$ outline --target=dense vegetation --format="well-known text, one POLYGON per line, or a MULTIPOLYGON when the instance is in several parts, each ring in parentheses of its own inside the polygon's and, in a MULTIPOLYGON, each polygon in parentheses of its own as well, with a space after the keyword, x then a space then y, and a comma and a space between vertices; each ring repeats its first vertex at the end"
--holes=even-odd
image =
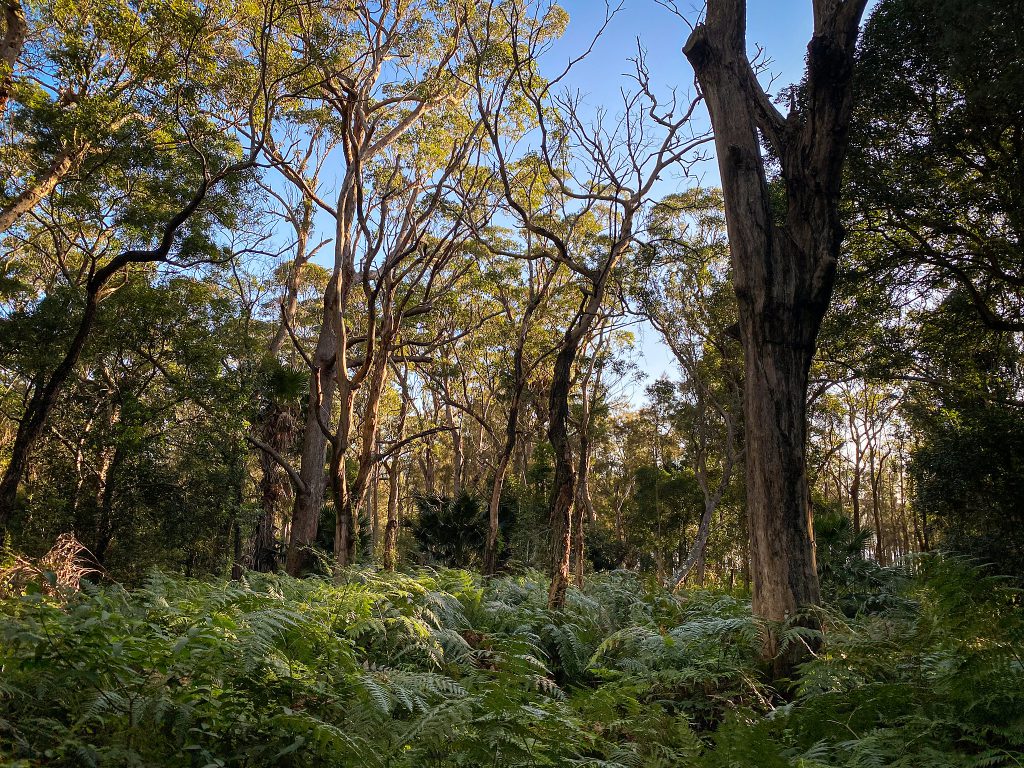
POLYGON ((1021 766, 1024 756, 1024 2, 1000 0, 806 0, 815 23, 803 70, 775 83, 763 51, 749 54, 743 0, 714 0, 692 17, 672 0, 649 0, 651 15, 677 25, 682 54, 670 62, 640 46, 608 103, 590 96, 579 66, 605 55, 627 8, 581 1, 430 0, 0 0, 0 765, 115 766, 1021 766), (672 362, 648 371, 653 345, 672 362))
MULTIPOLYGON (((0 628, 3 670, 0 746, 10 765, 272 766, 276 765, 457 766, 978 766, 1017 765, 1024 756, 1024 672, 1019 654, 1024 628, 1016 591, 960 562, 926 559, 914 579, 889 571, 871 586, 888 592, 887 603, 848 615, 830 605, 822 609, 824 646, 785 694, 765 683, 757 643, 764 628, 743 598, 720 591, 667 592, 632 572, 611 572, 593 579, 557 612, 546 608, 546 579, 539 572, 487 580, 466 571, 442 570, 395 576, 354 569, 335 581, 252 574, 237 582, 192 580, 153 573, 139 589, 87 587, 64 604, 37 591, 4 604, 0 628)), ((788 642, 806 642, 809 630, 793 628, 784 635, 788 642)))

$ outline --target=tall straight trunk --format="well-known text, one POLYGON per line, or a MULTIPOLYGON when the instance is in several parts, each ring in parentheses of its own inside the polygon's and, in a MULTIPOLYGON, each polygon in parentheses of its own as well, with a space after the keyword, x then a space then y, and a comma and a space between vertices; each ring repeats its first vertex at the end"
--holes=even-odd
POLYGON ((328 475, 330 480, 335 511, 334 553, 336 570, 352 564, 355 556, 354 513, 354 502, 350 488, 347 469, 348 454, 351 441, 351 430, 354 417, 354 403, 355 393, 349 381, 343 380, 339 386, 340 414, 338 422, 335 442, 328 475))
POLYGON ((486 575, 494 575, 497 570, 497 555, 500 524, 500 503, 506 475, 515 443, 518 418, 512 414, 518 411, 518 402, 514 396, 512 406, 514 411, 510 413, 507 424, 507 434, 495 470, 488 510, 488 535, 485 543, 484 562, 483 570, 486 575), (512 436, 507 435, 510 427, 512 436))
POLYGON ((488 535, 485 543, 484 562, 484 574, 493 575, 497 569, 497 553, 500 522, 499 518, 501 497, 507 472, 517 443, 522 396, 525 383, 523 373, 524 339, 521 331, 519 343, 514 353, 513 365, 514 371, 514 386, 505 427, 505 437, 495 470, 488 510, 488 535))
POLYGON ((872 515, 875 527, 876 551, 876 558, 879 563, 885 565, 888 561, 888 553, 885 544, 886 540, 882 528, 882 522, 880 505, 879 490, 880 475, 885 462, 885 457, 883 456, 880 464, 876 469, 876 460, 875 451, 872 446, 869 462, 870 481, 872 489, 872 515))
MULTIPOLYGON (((683 50, 695 71, 711 117, 724 199, 745 366, 743 395, 751 572, 754 583, 753 607, 756 614, 773 622, 787 621, 820 601, 812 537, 806 458, 808 374, 820 325, 831 299, 842 234, 838 203, 851 114, 853 60, 859 24, 867 0, 812 0, 814 29, 807 56, 807 74, 787 118, 782 116, 762 89, 746 56, 746 0, 709 0, 705 22, 694 28, 683 50), (770 146, 779 163, 785 210, 778 210, 767 181, 761 141, 770 146)), ((804 653, 796 643, 783 655, 773 630, 763 650, 778 677, 786 676, 804 653)))
POLYGON ((573 566, 574 583, 579 590, 584 586, 585 565, 585 524, 588 518, 588 505, 587 474, 589 470, 589 445, 584 444, 588 442, 582 434, 580 440, 580 454, 577 475, 576 497, 572 515, 571 529, 572 533, 571 550, 571 562, 573 566))
MULTIPOLYGON (((750 312, 746 316, 744 400, 747 493, 751 544, 750 559, 754 585, 753 606, 757 614, 775 621, 786 621, 804 608, 820 602, 810 522, 810 500, 806 474, 806 388, 809 359, 809 350, 771 343, 758 332, 750 312)), ((771 329, 782 334, 778 338, 798 338, 808 332, 794 323, 794 327, 771 329)), ((773 647, 768 650, 773 656, 777 649, 773 647)))
POLYGON ((98 479, 100 493, 98 497, 95 541, 92 553, 95 561, 100 567, 104 566, 109 548, 113 538, 113 507, 117 473, 124 457, 120 447, 116 447, 109 460, 105 455, 98 479))
POLYGON ((394 571, 397 564, 397 544, 399 528, 399 506, 401 487, 400 459, 396 457, 391 460, 388 470, 389 482, 389 491, 387 511, 387 519, 384 532, 383 553, 383 568, 388 571, 394 571))
POLYGON ((592 525, 597 523, 597 513, 591 493, 589 481, 592 451, 591 450, 592 444, 589 434, 587 434, 589 418, 585 413, 584 420, 584 432, 580 437, 579 481, 578 500, 585 515, 586 522, 592 525))
POLYGON ((914 505, 907 506, 906 470, 905 466, 901 461, 900 468, 900 487, 901 503, 905 511, 909 510, 914 537, 914 541, 918 551, 922 552, 927 551, 922 531, 914 505))
MULTIPOLYGON (((387 510, 387 518, 384 531, 383 552, 383 568, 388 571, 394 571, 397 563, 397 544, 399 528, 401 474, 400 455, 395 455, 391 459, 387 467, 389 483, 389 490, 387 510)), ((404 440, 405 428, 409 407, 409 400, 404 389, 402 403, 399 414, 399 421, 396 440, 404 440)))
POLYGON ((859 535, 862 525, 862 518, 860 506, 860 496, 861 478, 863 470, 863 457, 859 434, 854 431, 854 415, 851 409, 850 420, 851 430, 854 434, 854 452, 852 474, 852 478, 849 489, 851 501, 854 534, 859 535))
MULTIPOLYGON (((292 489, 286 474, 273 457, 267 451, 260 451, 259 460, 261 473, 259 483, 260 513, 248 544, 249 564, 253 570, 261 572, 275 572, 278 567, 277 521, 283 512, 292 489)), ((294 420, 288 409, 272 401, 260 418, 261 440, 282 455, 291 444, 294 430, 294 420)))
POLYGON ((289 575, 298 576, 308 571, 312 564, 311 547, 315 541, 328 480, 325 466, 327 454, 328 436, 324 428, 330 421, 336 381, 335 374, 337 338, 336 326, 338 311, 337 274, 327 285, 324 301, 324 317, 313 358, 314 369, 310 373, 310 381, 301 447, 299 472, 302 486, 296 490, 291 519, 289 545, 286 558, 286 570, 289 575))
POLYGON ((451 487, 452 497, 457 498, 461 495, 463 487, 464 461, 464 437, 462 432, 461 425, 455 423, 453 412, 450 403, 445 404, 445 420, 452 438, 452 464, 451 487))
POLYGON ((381 529, 378 512, 379 500, 380 470, 380 464, 376 464, 371 474, 371 479, 367 502, 367 516, 370 523, 370 552, 372 560, 376 563, 377 554, 380 544, 381 529))

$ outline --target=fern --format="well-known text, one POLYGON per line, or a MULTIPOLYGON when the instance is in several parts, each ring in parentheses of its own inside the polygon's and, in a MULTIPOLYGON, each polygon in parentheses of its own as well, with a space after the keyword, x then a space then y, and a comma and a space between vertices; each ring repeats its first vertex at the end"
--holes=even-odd
POLYGON ((773 629, 783 644, 805 642, 819 651, 796 676, 796 699, 784 703, 763 677, 758 652, 768 627, 754 618, 745 600, 708 590, 673 595, 630 572, 602 573, 582 591, 572 590, 563 611, 547 610, 545 578, 535 573, 486 580, 465 571, 426 570, 413 574, 385 574, 354 568, 337 581, 254 574, 232 583, 190 580, 155 573, 136 591, 88 586, 61 603, 36 592, 0 604, 0 765, 109 766, 437 766, 840 766, 1012 766, 1024 763, 1024 630, 1020 594, 961 560, 924 558, 877 609, 849 611, 844 603, 823 609, 821 634, 795 623, 773 629))

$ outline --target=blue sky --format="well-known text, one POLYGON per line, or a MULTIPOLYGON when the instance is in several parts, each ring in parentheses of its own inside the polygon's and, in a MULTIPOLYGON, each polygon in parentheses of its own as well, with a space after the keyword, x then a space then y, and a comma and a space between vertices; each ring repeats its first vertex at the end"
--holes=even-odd
MULTIPOLYGON (((681 51, 689 31, 683 21, 653 0, 623 0, 622 9, 596 46, 594 54, 575 70, 571 79, 573 85, 592 95, 596 103, 610 103, 616 98, 618 85, 626 80, 621 76, 630 69, 628 59, 635 54, 637 38, 648 53, 648 64, 655 82, 684 87, 692 82, 692 72, 681 51)), ((803 69, 804 55, 812 28, 810 0, 749 0, 748 5, 748 44, 764 46, 772 62, 770 70, 779 77, 778 84, 785 84, 799 80, 803 69)), ((588 42, 604 18, 605 0, 560 0, 571 19, 568 31, 560 43, 559 52, 579 52, 588 42)), ((679 0, 676 5, 693 20, 697 18, 700 3, 689 0, 679 0)))
MULTIPOLYGON (((682 93, 692 91, 693 73, 681 51, 689 32, 684 22, 654 0, 623 0, 622 9, 606 30, 588 58, 576 66, 566 81, 568 86, 585 94, 589 105, 606 105, 611 109, 620 102, 619 88, 631 85, 626 74, 632 70, 630 59, 636 55, 638 39, 645 51, 653 85, 667 89, 675 86, 682 93)), ((773 90, 801 80, 806 49, 812 30, 811 0, 748 0, 747 42, 751 53, 758 47, 764 48, 770 63, 762 81, 767 85, 774 76, 773 90)), ((571 18, 566 34, 551 53, 546 65, 554 72, 570 56, 575 56, 584 50, 604 20, 605 0, 559 0, 571 18)), ((674 375, 671 356, 650 326, 640 325, 637 329, 640 357, 638 364, 648 377, 626 392, 636 406, 644 402, 644 386, 665 373, 674 375)), ((692 21, 696 20, 701 3, 694 0, 677 0, 676 6, 692 21)), ((717 185, 717 168, 712 161, 702 169, 702 184, 717 185)))

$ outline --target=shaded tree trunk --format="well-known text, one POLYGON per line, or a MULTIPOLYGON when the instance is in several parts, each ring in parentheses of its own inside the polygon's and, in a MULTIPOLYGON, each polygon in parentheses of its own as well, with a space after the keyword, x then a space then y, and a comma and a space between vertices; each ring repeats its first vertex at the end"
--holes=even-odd
POLYGON ((525 349, 533 317, 545 298, 557 272, 557 268, 551 271, 537 290, 531 290, 531 296, 520 321, 516 346, 513 353, 513 390, 505 427, 505 437, 495 470, 488 510, 489 514, 488 536, 485 543, 484 562, 484 572, 492 576, 497 570, 497 552, 500 521, 500 501, 507 472, 519 441, 519 426, 523 396, 527 386, 528 372, 525 363, 525 349))
POLYGON ((113 522, 113 509, 116 479, 117 471, 123 460, 123 453, 118 445, 109 459, 105 455, 101 465, 98 480, 99 494, 98 501, 95 539, 92 554, 98 566, 103 567, 106 561, 107 553, 112 542, 114 533, 113 522))
MULTIPOLYGON (((571 524, 572 535, 571 548, 571 561, 573 565, 574 582, 577 588, 582 589, 584 583, 585 567, 585 524, 588 519, 588 511, 589 494, 587 487, 587 474, 589 470, 589 446, 584 447, 585 437, 581 434, 580 441, 580 454, 577 475, 578 480, 571 524)), ((589 506, 592 510, 592 501, 589 506)))
POLYGON ((518 342, 513 357, 513 390, 505 427, 505 437, 495 470, 488 510, 488 535, 485 543, 484 562, 484 574, 493 575, 497 569, 497 555, 500 520, 499 519, 501 497, 508 468, 517 444, 522 396, 525 387, 524 360, 525 331, 529 317, 534 307, 532 302, 520 330, 518 342))
POLYGON ((383 551, 383 568, 387 571, 395 571, 397 564, 397 543, 399 528, 399 508, 401 485, 400 459, 396 456, 390 462, 388 467, 389 485, 389 491, 387 511, 387 519, 384 532, 383 551))
MULTIPOLYGON (((756 614, 777 623, 788 620, 821 601, 813 548, 806 460, 808 374, 820 325, 830 302, 842 233, 838 210, 842 166, 847 146, 852 99, 851 81, 858 26, 867 0, 813 0, 814 34, 808 47, 807 76, 787 118, 780 114, 760 86, 746 55, 746 0, 709 0, 705 23, 695 27, 683 50, 695 71, 706 100, 713 127, 725 205, 745 364, 743 395, 751 572, 754 580, 753 607, 756 614), (778 210, 768 189, 761 139, 779 160, 786 210, 778 210)), ((772 632, 763 651, 779 677, 787 675, 804 652, 797 644, 780 656, 777 635, 772 632)))
POLYGON ((328 440, 326 427, 330 419, 336 379, 334 372, 337 345, 336 328, 338 306, 337 275, 333 275, 326 288, 324 302, 324 317, 313 358, 314 368, 311 372, 300 458, 301 487, 297 488, 293 505, 289 545, 286 560, 286 570, 290 576, 298 576, 308 571, 312 564, 311 547, 315 541, 328 480, 325 469, 328 440))
POLYGON ((566 332, 559 352, 555 360, 549 398, 549 416, 548 437, 554 454, 554 469, 549 514, 551 553, 551 580, 548 603, 551 608, 563 607, 570 578, 570 561, 572 545, 572 514, 576 493, 577 474, 575 468, 574 454, 568 432, 569 416, 568 400, 572 382, 572 368, 582 342, 598 317, 609 272, 617 260, 617 252, 612 257, 566 332))
MULTIPOLYGON (((259 485, 260 506, 261 510, 248 547, 250 554, 250 568, 262 572, 275 572, 278 568, 277 519, 283 512, 292 489, 286 474, 274 458, 267 451, 260 451, 259 457, 261 473, 259 485)), ((290 410, 273 401, 262 416, 260 426, 262 440, 282 455, 292 443, 295 423, 290 410)))

